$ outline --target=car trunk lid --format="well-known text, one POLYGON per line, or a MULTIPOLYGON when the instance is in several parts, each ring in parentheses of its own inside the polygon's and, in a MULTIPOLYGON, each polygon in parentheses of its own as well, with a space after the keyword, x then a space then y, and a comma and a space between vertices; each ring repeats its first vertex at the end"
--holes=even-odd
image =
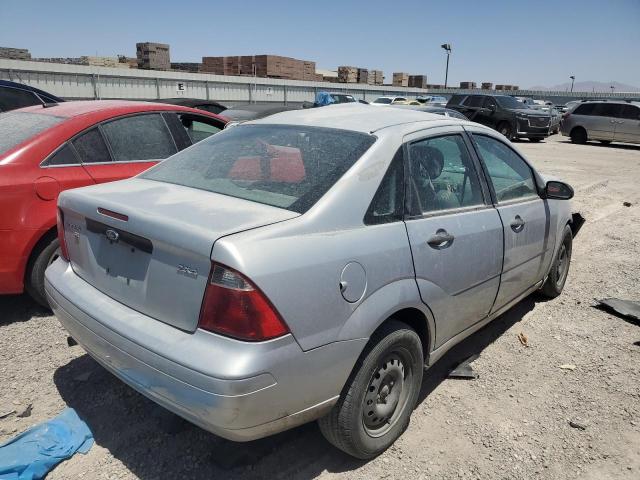
POLYGON ((211 267, 211 252, 214 243, 219 237, 297 217, 298 213, 245 200, 177 185, 142 179, 124 181, 68 191, 61 195, 59 204, 64 217, 65 238, 72 267, 77 275, 108 296, 142 313, 183 330, 192 331, 196 329, 203 297, 211 267))

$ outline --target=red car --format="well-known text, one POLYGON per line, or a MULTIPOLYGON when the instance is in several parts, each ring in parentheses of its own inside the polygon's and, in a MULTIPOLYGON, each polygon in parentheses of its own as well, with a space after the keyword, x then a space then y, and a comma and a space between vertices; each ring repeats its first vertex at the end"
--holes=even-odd
POLYGON ((57 257, 59 248, 56 232, 56 206, 58 194, 66 189, 122 179, 136 175, 163 159, 223 129, 227 119, 208 112, 174 105, 124 101, 76 101, 44 106, 34 106, 0 114, 0 294, 17 294, 26 290, 38 303, 47 306, 44 291, 44 270, 57 257))

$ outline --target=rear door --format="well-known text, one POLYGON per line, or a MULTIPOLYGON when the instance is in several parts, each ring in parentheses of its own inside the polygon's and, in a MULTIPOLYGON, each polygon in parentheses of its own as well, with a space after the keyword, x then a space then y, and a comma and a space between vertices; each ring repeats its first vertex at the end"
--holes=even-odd
POLYGON ((405 139, 409 171, 407 188, 410 206, 406 226, 413 256, 417 282, 422 299, 432 310, 436 324, 436 344, 440 345, 475 323, 486 317, 490 310, 498 290, 503 251, 503 231, 498 212, 487 202, 488 194, 479 177, 477 167, 470 152, 469 144, 461 127, 446 127, 446 129, 431 129, 428 134, 413 134, 405 139))
POLYGON ((483 105, 484 97, 477 95, 469 95, 462 103, 462 104, 458 110, 466 116, 469 120, 476 121, 480 121, 476 118, 480 114, 483 105))
POLYGON ((617 120, 616 128, 614 134, 614 140, 621 142, 640 143, 640 107, 632 104, 620 105, 622 107, 617 120))
POLYGON ((614 133, 622 105, 604 102, 595 103, 593 109, 585 122, 588 136, 589 139, 593 139, 611 141, 614 139, 614 133))
POLYGON ((481 160, 492 191, 492 195, 502 222, 504 231, 504 257, 500 287, 493 310, 495 311, 520 295, 544 277, 555 245, 549 243, 550 215, 548 204, 538 194, 532 170, 523 158, 518 155, 509 145, 494 137, 475 132, 472 135, 476 150, 481 160))
POLYGON ((97 183, 109 182, 134 176, 173 154, 179 150, 161 113, 154 112, 127 116, 107 121, 88 131, 74 140, 74 145, 80 154, 83 165, 87 171, 97 183))

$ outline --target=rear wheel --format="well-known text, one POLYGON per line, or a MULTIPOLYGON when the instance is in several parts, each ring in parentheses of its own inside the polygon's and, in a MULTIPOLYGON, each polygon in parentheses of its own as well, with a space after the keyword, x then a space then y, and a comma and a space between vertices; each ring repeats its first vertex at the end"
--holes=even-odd
POLYGON ((507 139, 511 140, 513 137, 513 129, 511 125, 507 122, 501 122, 497 127, 498 132, 505 136, 507 139))
POLYGON ((27 292, 34 300, 45 308, 49 308, 45 293, 44 284, 44 275, 46 268, 60 256, 60 248, 58 239, 56 238, 46 244, 37 253, 36 251, 28 267, 25 280, 25 288, 27 292))
POLYGON ((572 142, 578 144, 583 144, 587 142, 587 133, 585 129, 581 127, 576 127, 571 131, 570 136, 572 142))
POLYGON ((423 366, 423 358, 422 345, 418 334, 404 323, 393 320, 385 324, 371 339, 357 363, 337 403, 329 414, 318 421, 322 433, 330 443, 352 456, 362 459, 369 459, 378 455, 388 448, 407 428, 411 414, 416 403, 422 380, 423 366))
POLYGON ((567 278, 571 259, 572 247, 572 232, 568 224, 564 229, 562 242, 554 260, 549 274, 541 289, 541 293, 547 297, 554 298, 561 294, 567 278))

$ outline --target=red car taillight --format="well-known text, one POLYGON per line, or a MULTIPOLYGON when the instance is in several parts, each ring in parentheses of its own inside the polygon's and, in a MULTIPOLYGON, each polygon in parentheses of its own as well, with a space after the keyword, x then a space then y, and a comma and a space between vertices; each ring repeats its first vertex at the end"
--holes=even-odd
POLYGON ((69 256, 64 233, 64 215, 62 211, 58 207, 57 214, 57 233, 60 246, 61 255, 65 260, 69 261, 69 256))
POLYGON ((264 294, 244 276, 229 267, 214 263, 204 297, 198 327, 213 332, 248 341, 262 341, 278 337, 289 333, 289 329, 274 307, 264 294))

